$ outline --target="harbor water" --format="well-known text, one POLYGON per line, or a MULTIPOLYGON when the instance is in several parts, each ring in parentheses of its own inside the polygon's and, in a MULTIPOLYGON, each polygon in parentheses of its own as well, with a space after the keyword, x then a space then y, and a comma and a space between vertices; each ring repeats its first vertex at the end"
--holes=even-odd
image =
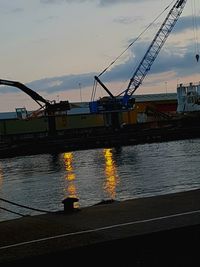
POLYGON ((40 213, 37 209, 42 209, 46 211, 57 211, 63 209, 62 200, 67 197, 76 197, 80 200, 78 204, 80 208, 93 205, 105 200, 113 199, 118 201, 183 191, 200 188, 200 173, 199 169, 200 155, 200 139, 178 141, 111 148, 75 151, 58 154, 46 154, 0 159, 0 221, 2 221, 18 218, 23 215, 35 215, 40 213), (37 210, 32 210, 23 208, 4 201, 2 200, 7 200, 18 204, 34 208, 37 210))

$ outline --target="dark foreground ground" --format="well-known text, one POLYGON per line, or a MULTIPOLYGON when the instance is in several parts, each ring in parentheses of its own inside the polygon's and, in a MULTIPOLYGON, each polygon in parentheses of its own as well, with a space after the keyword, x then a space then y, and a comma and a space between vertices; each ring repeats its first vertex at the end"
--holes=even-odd
POLYGON ((52 213, 13 220, 0 223, 0 266, 102 266, 200 266, 200 190, 194 190, 190 191, 160 196, 129 200, 122 202, 117 202, 105 203, 82 209, 67 214, 62 211, 56 213, 52 213))

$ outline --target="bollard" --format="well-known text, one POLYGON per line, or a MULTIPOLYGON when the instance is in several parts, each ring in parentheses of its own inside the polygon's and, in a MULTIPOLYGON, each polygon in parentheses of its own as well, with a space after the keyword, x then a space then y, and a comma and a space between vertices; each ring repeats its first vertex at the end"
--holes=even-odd
POLYGON ((62 202, 64 205, 64 212, 67 213, 74 212, 72 211, 76 210, 74 207, 74 203, 79 201, 79 199, 74 197, 69 197, 65 198, 62 202))

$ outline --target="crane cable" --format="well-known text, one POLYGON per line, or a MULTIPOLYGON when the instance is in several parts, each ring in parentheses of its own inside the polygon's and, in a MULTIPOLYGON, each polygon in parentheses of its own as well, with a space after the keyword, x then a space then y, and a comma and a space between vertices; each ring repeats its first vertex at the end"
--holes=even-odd
POLYGON ((191 0, 192 15, 193 31, 194 35, 195 47, 195 53, 196 53, 195 55, 197 63, 199 60, 199 48, 198 33, 197 17, 196 12, 196 4, 195 0, 193 0, 192 2, 191 0))
POLYGON ((137 41, 138 41, 143 34, 153 25, 166 10, 169 9, 169 8, 173 3, 174 2, 176 1, 174 0, 166 7, 165 8, 149 25, 138 35, 134 41, 130 43, 126 49, 118 56, 117 56, 115 60, 110 63, 98 76, 99 77, 105 73, 121 56, 137 41))
POLYGON ((21 213, 8 209, 0 206, 0 209, 14 214, 19 216, 24 217, 28 216, 29 215, 25 215, 21 213))
MULTIPOLYGON (((127 50, 132 46, 133 46, 134 43, 139 40, 144 33, 158 20, 166 10, 170 8, 170 6, 177 0, 174 0, 166 7, 165 8, 149 25, 137 36, 135 40, 131 42, 125 50, 118 56, 96 77, 98 77, 102 76, 112 65, 114 65, 117 60, 123 56, 121 55, 124 55, 127 50)), ((94 80, 93 88, 92 92, 91 101, 93 101, 95 97, 97 86, 97 82, 98 81, 94 80)))
MULTIPOLYGON (((145 32, 158 20, 166 10, 170 8, 170 6, 177 0, 173 0, 167 7, 165 7, 163 11, 148 25, 135 39, 135 40, 130 43, 127 48, 108 65, 97 77, 99 77, 103 75, 111 66, 115 64, 116 61, 124 55, 134 43, 138 41, 145 32)), ((98 81, 94 80, 93 88, 92 90, 91 103, 94 100, 97 88, 97 82, 98 81)))
MULTIPOLYGON (((30 210, 44 213, 51 213, 51 211, 41 209, 35 208, 28 206, 20 204, 17 203, 3 198, 0 198, 0 201, 8 203, 12 205, 16 206, 30 210)), ((7 210, 5 208, 1 207, 0 208, 1 209, 7 210)), ((9 211, 8 209, 7 211, 9 211)), ((12 212, 11 210, 10 212, 12 212)))

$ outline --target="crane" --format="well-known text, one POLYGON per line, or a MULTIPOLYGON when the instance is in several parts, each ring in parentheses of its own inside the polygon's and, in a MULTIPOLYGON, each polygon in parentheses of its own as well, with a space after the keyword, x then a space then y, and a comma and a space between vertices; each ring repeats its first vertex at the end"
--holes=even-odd
POLYGON ((184 8, 187 0, 177 0, 167 15, 165 19, 147 50, 144 56, 136 69, 129 82, 127 89, 123 91, 120 95, 124 94, 122 97, 114 96, 110 91, 97 76, 94 77, 95 81, 100 84, 103 88, 109 95, 109 97, 105 97, 99 100, 95 101, 91 101, 89 104, 91 113, 108 112, 114 112, 132 109, 135 101, 133 97, 132 98, 133 93, 137 90, 142 83, 145 77, 150 70, 152 65, 168 37, 174 27, 184 8))
POLYGON ((50 101, 45 99, 36 92, 29 88, 25 85, 24 84, 17 81, 13 81, 0 79, 0 85, 4 85, 9 86, 16 87, 18 88, 30 96, 40 107, 40 109, 45 108, 46 115, 51 113, 51 114, 57 111, 63 111, 70 110, 70 105, 68 101, 61 101, 58 103, 57 103, 54 101, 50 101))

